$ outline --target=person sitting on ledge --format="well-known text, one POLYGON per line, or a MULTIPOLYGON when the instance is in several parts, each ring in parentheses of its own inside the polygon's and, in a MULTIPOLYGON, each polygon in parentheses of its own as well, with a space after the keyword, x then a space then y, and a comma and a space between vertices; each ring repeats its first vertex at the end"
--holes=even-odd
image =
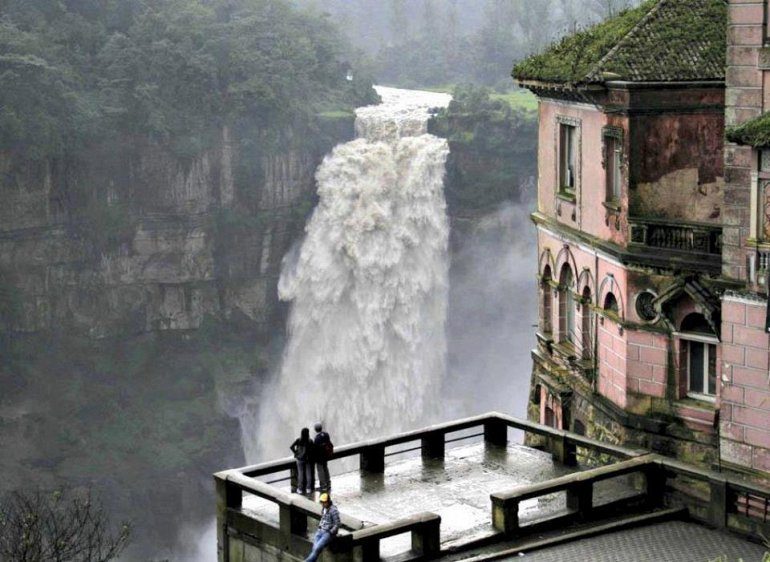
POLYGON ((310 554, 305 560, 305 562, 315 562, 318 558, 323 550, 333 539, 337 535, 340 525, 340 517, 338 509, 332 502, 328 493, 322 493, 319 498, 322 508, 321 518, 315 536, 312 550, 310 554))

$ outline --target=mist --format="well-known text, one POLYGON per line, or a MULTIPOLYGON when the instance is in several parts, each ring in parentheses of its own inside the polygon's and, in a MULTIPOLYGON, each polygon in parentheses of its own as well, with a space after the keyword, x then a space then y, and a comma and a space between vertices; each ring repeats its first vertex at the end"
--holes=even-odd
POLYGON ((525 418, 531 368, 530 351, 534 345, 534 325, 537 319, 535 230, 529 218, 534 202, 527 201, 520 203, 506 203, 496 210, 474 221, 455 219, 453 237, 455 244, 450 271, 450 300, 447 330, 449 351, 446 393, 451 417, 467 416, 492 411, 498 411, 525 418))

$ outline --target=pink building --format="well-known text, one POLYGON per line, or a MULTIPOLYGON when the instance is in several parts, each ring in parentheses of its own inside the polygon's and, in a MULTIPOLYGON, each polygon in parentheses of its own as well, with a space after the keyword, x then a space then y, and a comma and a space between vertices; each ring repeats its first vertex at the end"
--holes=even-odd
MULTIPOLYGON (((767 96, 762 87, 770 81, 770 57, 762 47, 768 36, 765 1, 651 0, 591 29, 580 32, 515 66, 515 81, 536 93, 540 101, 538 202, 532 217, 538 232, 539 257, 540 319, 533 369, 530 417, 547 424, 622 443, 637 445, 694 462, 768 477, 770 472, 770 392, 765 291, 770 243, 763 247, 763 233, 770 233, 770 167, 763 173, 762 147, 725 145, 725 126, 761 116, 767 96)), ((770 123, 764 138, 770 148, 770 123)))

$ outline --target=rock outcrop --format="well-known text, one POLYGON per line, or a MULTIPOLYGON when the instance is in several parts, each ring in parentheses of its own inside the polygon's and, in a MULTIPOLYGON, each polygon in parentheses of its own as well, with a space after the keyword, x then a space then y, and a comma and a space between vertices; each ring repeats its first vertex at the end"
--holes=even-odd
POLYGON ((96 337, 152 331, 196 329, 207 315, 222 319, 238 317, 266 326, 279 310, 275 288, 282 258, 303 227, 305 215, 312 207, 315 194, 314 170, 330 147, 353 136, 352 116, 311 135, 306 131, 287 131, 276 148, 245 153, 229 128, 224 127, 215 147, 187 161, 144 139, 126 139, 122 147, 93 147, 69 161, 28 162, 12 154, 0 154, 0 285, 0 295, 8 301, 0 310, 0 322, 6 330, 29 332, 68 328, 96 337))

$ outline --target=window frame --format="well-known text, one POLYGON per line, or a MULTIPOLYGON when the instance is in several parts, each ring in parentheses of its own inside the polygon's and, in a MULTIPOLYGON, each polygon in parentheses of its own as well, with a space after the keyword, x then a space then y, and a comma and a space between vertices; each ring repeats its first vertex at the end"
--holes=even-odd
POLYGON ((624 152, 623 139, 624 137, 622 128, 613 126, 607 126, 602 129, 603 147, 603 155, 602 164, 605 171, 605 202, 616 205, 619 204, 622 197, 623 187, 623 156, 624 152))
POLYGON ((718 366, 718 350, 719 342, 718 338, 706 335, 699 335, 688 332, 675 332, 674 335, 680 339, 680 345, 685 344, 687 348, 685 356, 685 364, 683 369, 686 380, 686 386, 685 393, 687 397, 703 401, 715 402, 717 397, 719 387, 718 366), (702 388, 706 391, 702 393, 691 390, 692 384, 692 344, 698 344, 703 346, 704 354, 703 352, 702 388), (709 386, 710 373, 709 370, 711 353, 713 349, 713 362, 714 394, 708 394, 709 386))
POLYGON ((559 156, 558 167, 558 171, 559 193, 574 195, 576 191, 577 183, 577 144, 576 140, 577 134, 577 126, 573 124, 564 122, 559 122, 559 145, 558 152, 559 156))
POLYGON ((554 147, 556 155, 554 166, 555 180, 555 197, 575 203, 579 195, 581 183, 582 153, 582 123, 579 118, 563 115, 556 115, 554 133, 554 147), (572 165, 572 186, 564 185, 565 154, 564 143, 564 131, 570 131, 570 145, 572 165))

